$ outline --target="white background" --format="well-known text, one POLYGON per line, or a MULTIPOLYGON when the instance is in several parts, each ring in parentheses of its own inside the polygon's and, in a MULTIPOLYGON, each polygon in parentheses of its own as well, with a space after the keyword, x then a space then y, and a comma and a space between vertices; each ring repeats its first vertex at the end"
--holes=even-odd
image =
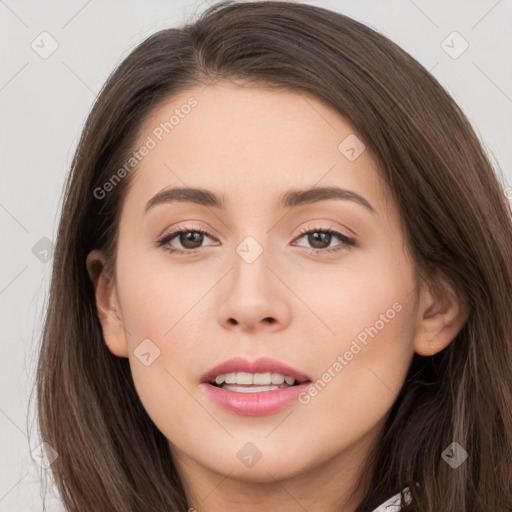
MULTIPOLYGON (((178 25, 195 12, 201 12, 209 3, 205 1, 166 0, 134 1, 0 1, 0 168, 2 183, 0 190, 0 224, 1 228, 0 281, 1 342, 0 375, 0 512, 43 511, 38 474, 43 470, 32 460, 31 453, 39 444, 33 409, 28 410, 28 398, 34 386, 34 376, 44 303, 50 278, 51 258, 44 263, 31 250, 42 238, 55 239, 63 184, 84 122, 97 94, 110 72, 144 38, 160 29, 178 25), (44 60, 30 46, 44 30, 58 42, 58 50, 44 60)), ((307 1, 340 12, 367 24, 396 42, 429 69, 465 111, 496 167, 501 168, 506 185, 512 186, 512 3, 505 0, 386 0, 307 1), (440 44, 456 30, 470 45, 460 57, 452 59, 440 44)), ((47 501, 47 511, 63 511, 58 499, 47 501)))

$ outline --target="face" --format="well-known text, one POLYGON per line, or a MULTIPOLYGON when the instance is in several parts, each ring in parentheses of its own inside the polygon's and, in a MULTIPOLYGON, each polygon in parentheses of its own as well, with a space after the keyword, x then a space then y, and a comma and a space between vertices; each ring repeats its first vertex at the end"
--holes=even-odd
POLYGON ((337 461, 353 468, 365 458, 401 388, 411 360, 418 331, 418 305, 413 268, 400 227, 397 210, 371 156, 344 118, 316 99, 295 92, 243 87, 228 82, 180 93, 148 119, 140 133, 139 145, 149 148, 136 170, 122 209, 113 300, 117 309, 102 319, 107 343, 114 354, 129 358, 136 389, 149 416, 168 440, 178 466, 225 474, 246 481, 263 482, 296 476, 337 461), (199 188, 217 196, 223 207, 203 198, 198 204, 184 193, 174 197, 155 196, 176 187, 199 188), (284 203, 285 193, 335 187, 339 192, 293 195, 284 203), (233 358, 245 359, 247 364, 238 363, 215 370, 216 366, 233 358), (282 376, 297 378, 299 385, 281 387, 282 376), (202 381, 206 374, 208 382, 228 378, 221 388, 202 381), (261 358, 270 358, 278 363, 263 360, 261 366, 250 364, 261 358))

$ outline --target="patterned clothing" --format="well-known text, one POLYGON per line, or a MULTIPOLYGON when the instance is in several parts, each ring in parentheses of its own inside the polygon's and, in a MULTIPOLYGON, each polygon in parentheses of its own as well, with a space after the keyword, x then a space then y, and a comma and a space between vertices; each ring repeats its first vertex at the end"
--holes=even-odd
MULTIPOLYGON (((401 496, 399 492, 397 494, 390 498, 372 511, 373 512, 400 512, 401 508, 401 496)), ((411 496, 410 492, 409 487, 405 487, 404 491, 405 495, 405 500, 408 505, 411 500, 411 496)))

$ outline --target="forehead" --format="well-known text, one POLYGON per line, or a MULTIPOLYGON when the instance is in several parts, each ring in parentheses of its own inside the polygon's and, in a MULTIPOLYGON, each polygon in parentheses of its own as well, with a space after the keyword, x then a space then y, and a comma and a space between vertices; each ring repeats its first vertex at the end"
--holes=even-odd
POLYGON ((169 147, 179 145, 184 141, 214 153, 227 155, 239 151, 253 155, 258 152, 265 156, 271 155, 280 159, 291 158, 290 150, 299 155, 311 155, 313 147, 323 151, 338 152, 338 140, 341 136, 350 134, 354 131, 341 116, 318 100, 302 92, 290 90, 241 85, 233 82, 222 82, 214 85, 182 91, 155 111, 145 122, 140 132, 139 145, 149 136, 169 147), (322 145, 318 145, 319 134, 322 138, 322 145))
POLYGON ((155 110, 140 129, 136 148, 151 147, 137 165, 131 194, 147 198, 167 186, 198 186, 226 190, 227 205, 232 197, 280 198, 281 192, 292 188, 306 188, 335 185, 373 196, 373 202, 385 200, 381 193, 383 186, 378 175, 376 163, 362 144, 357 146, 359 140, 348 122, 338 113, 316 98, 301 92, 291 90, 240 85, 232 82, 222 82, 214 85, 192 88, 175 95, 167 102, 155 110), (354 159, 347 158, 346 150, 351 146, 361 153, 354 159))

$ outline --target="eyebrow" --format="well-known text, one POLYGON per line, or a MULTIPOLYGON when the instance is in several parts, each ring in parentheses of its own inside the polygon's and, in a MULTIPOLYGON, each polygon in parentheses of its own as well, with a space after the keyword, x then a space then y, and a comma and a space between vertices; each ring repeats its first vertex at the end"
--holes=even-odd
MULTIPOLYGON (((337 187, 332 186, 330 187, 318 187, 302 190, 290 190, 281 194, 278 198, 279 205, 284 208, 291 208, 331 199, 346 200, 352 201, 364 207, 376 215, 375 210, 365 198, 352 191, 337 187)), ((208 207, 219 209, 225 209, 226 204, 224 195, 218 195, 212 191, 202 188, 182 187, 166 188, 151 198, 146 204, 144 212, 146 212, 157 205, 178 202, 189 202, 208 207)))

